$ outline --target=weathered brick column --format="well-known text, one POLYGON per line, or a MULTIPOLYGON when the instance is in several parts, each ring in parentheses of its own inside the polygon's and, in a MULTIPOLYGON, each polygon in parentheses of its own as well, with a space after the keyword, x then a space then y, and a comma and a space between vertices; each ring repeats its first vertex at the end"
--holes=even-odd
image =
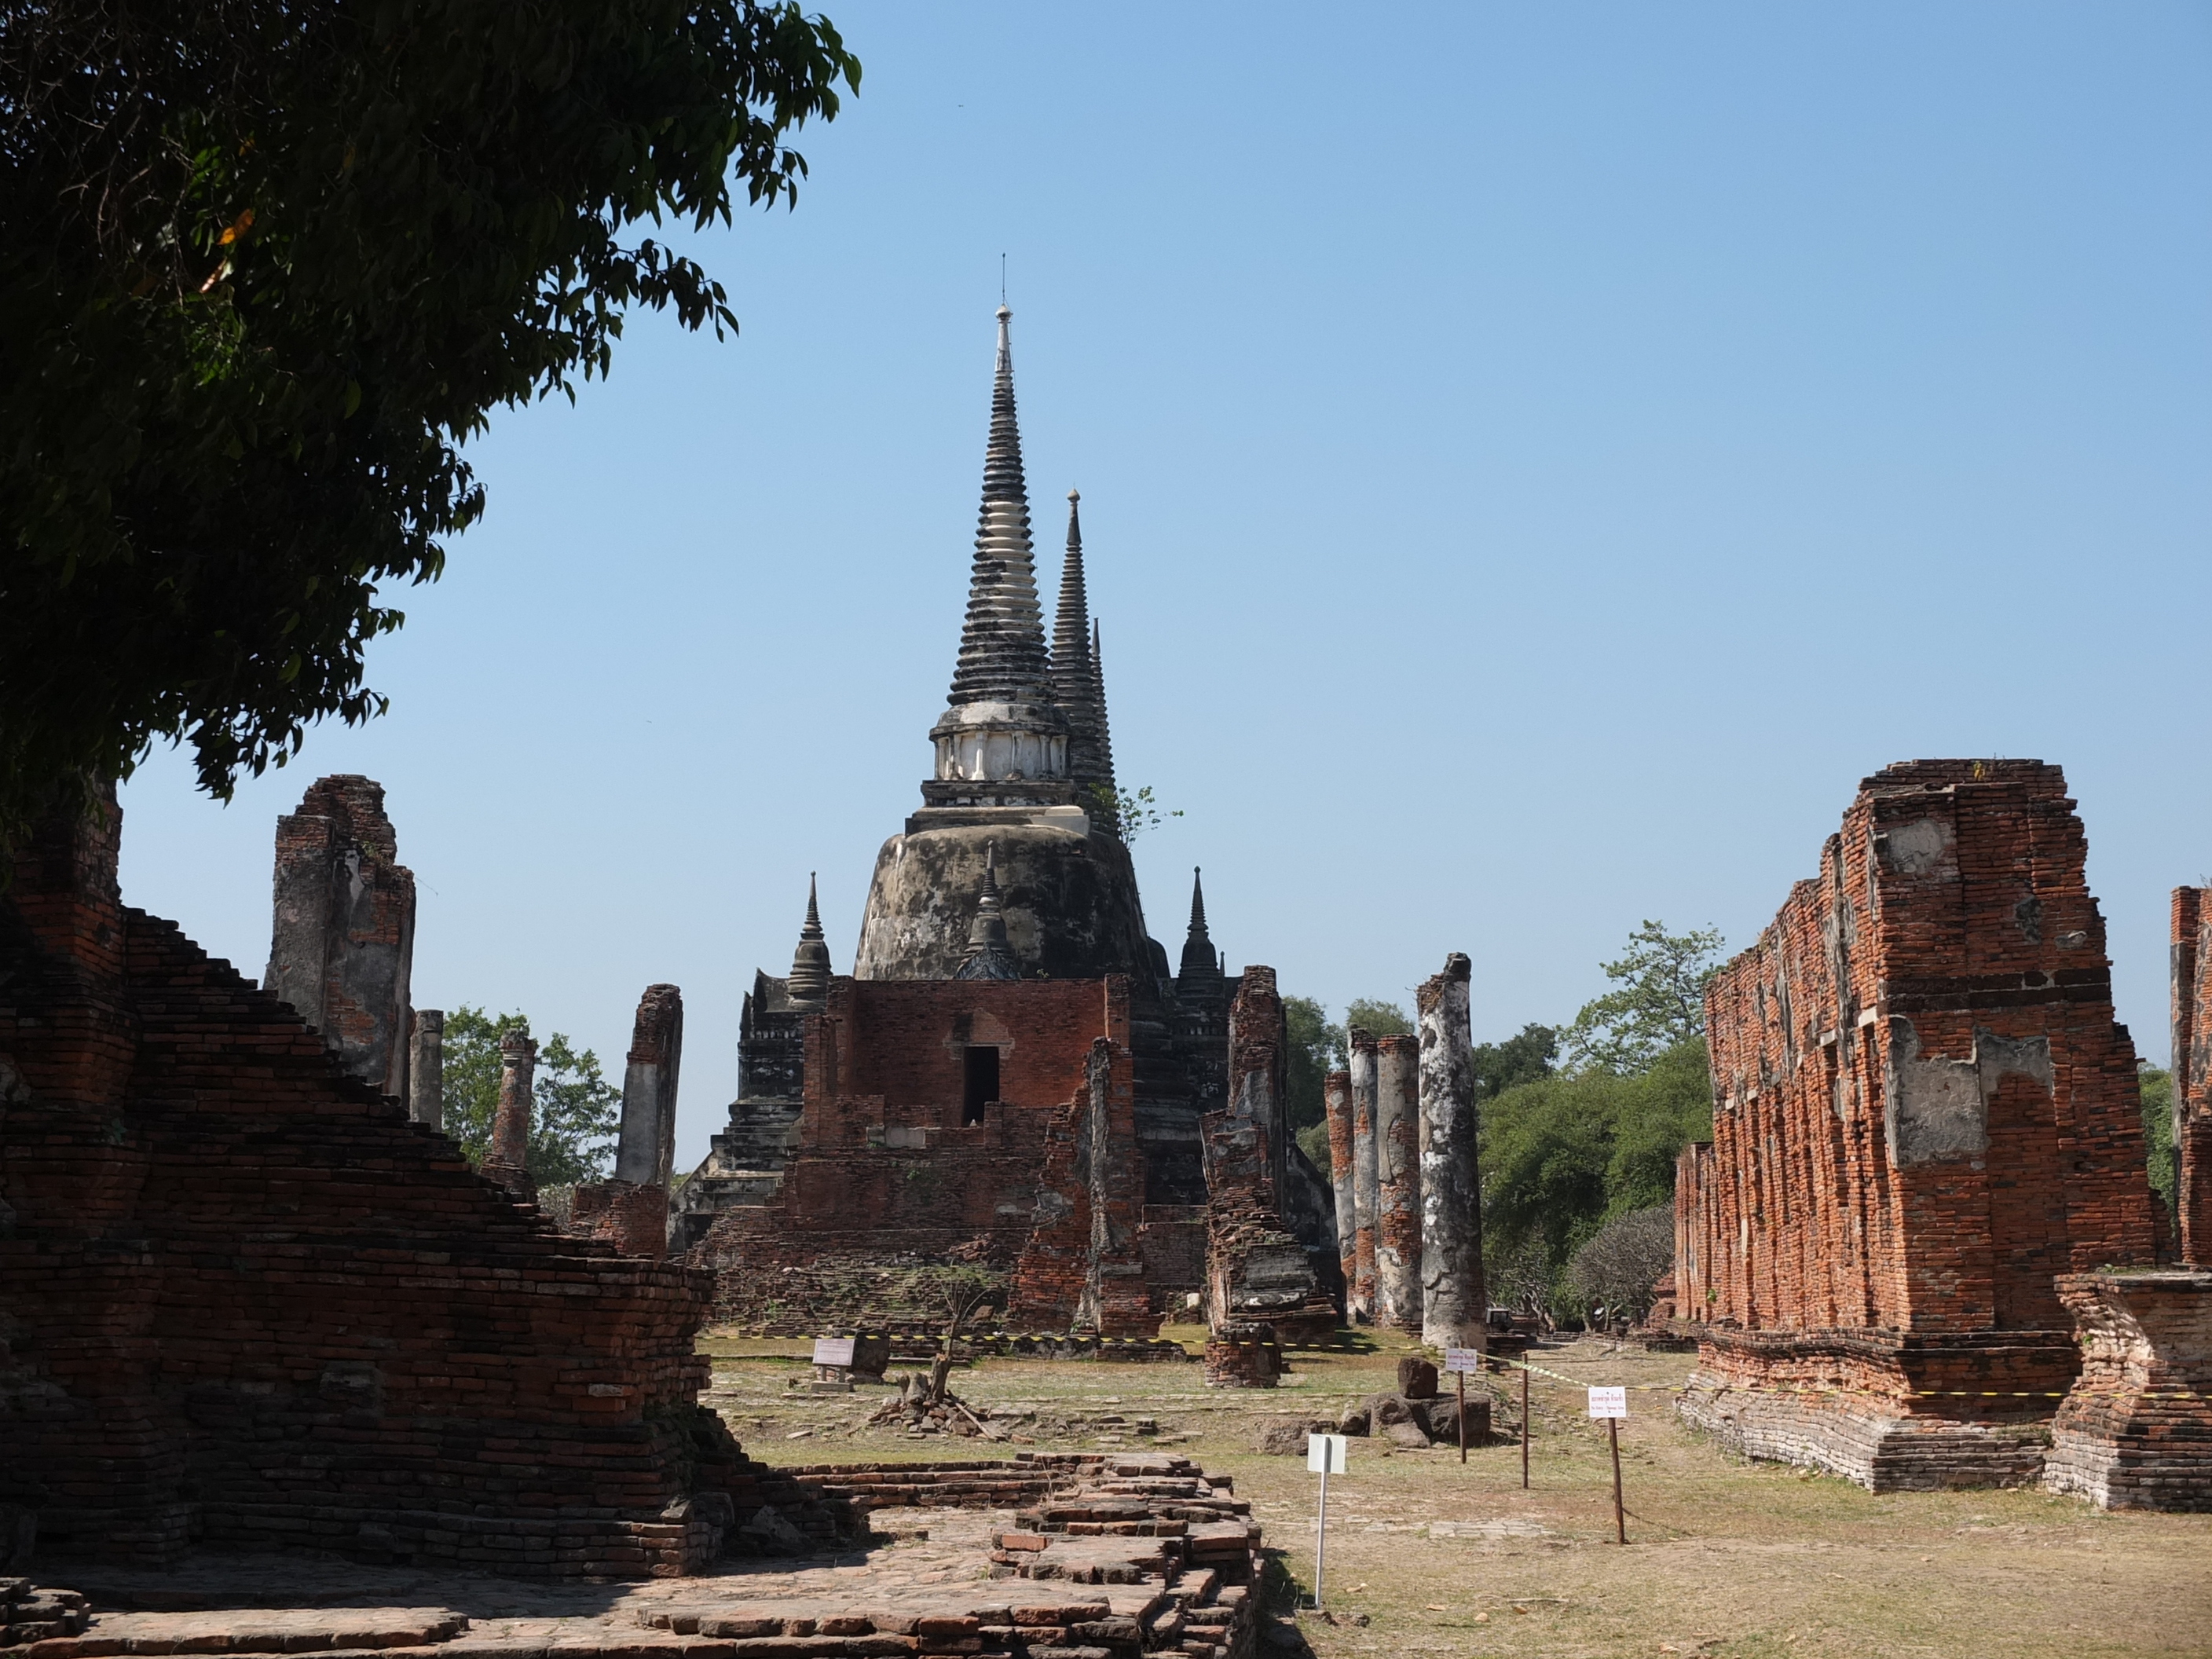
POLYGON ((1354 1275, 1348 1283, 1348 1316, 1371 1322, 1376 1313, 1376 1231, 1378 1163, 1376 1128, 1377 1054, 1375 1036, 1356 1025, 1346 1033, 1352 1121, 1355 1261, 1354 1275))
POLYGON ((2212 1267, 2212 941, 2205 933, 2212 908, 2205 904, 2206 889, 2182 886, 2172 892, 2171 953, 2172 1129, 2179 1172, 2179 1256, 2184 1264, 2212 1267))
POLYGON ((1376 1066, 1376 1149, 1378 1195, 1376 1227, 1376 1322, 1416 1333, 1421 1329, 1420 1168, 1419 1142, 1419 1038, 1408 1034, 1378 1038, 1376 1066))
POLYGON ((535 1200, 535 1186, 526 1170, 532 1115, 532 1103, 538 1044, 525 1030, 507 1033, 501 1042, 501 1071, 500 1093, 489 1145, 481 1169, 484 1175, 507 1187, 519 1200, 535 1200))
POLYGON ((1471 963, 1464 953, 1449 954, 1443 971, 1418 987, 1422 1340, 1431 1346, 1486 1346, 1486 1307, 1482 1261, 1478 1115, 1474 1097, 1470 1000, 1471 963))
POLYGON ((412 872, 396 862, 396 833, 385 811, 383 786, 357 774, 319 778, 308 788, 297 811, 280 818, 276 830, 272 944, 263 986, 322 1034, 346 1071, 389 1096, 406 1099, 410 1000, 416 892, 412 872))
POLYGON ((1328 1074, 1324 1085, 1324 1108, 1328 1135, 1334 1214, 1342 1280, 1349 1294, 1357 1279, 1357 1222, 1350 1073, 1334 1072, 1328 1074))
POLYGON ((683 1035, 682 993, 675 985, 658 984, 647 988, 637 1008, 624 1078, 620 1138, 614 1173, 616 1179, 639 1186, 653 1185, 665 1192, 671 1175, 683 1035))
POLYGON ((416 1010, 413 1013, 408 1072, 410 1119, 436 1129, 442 1127, 443 1055, 442 1048, 445 1013, 440 1010, 416 1010))

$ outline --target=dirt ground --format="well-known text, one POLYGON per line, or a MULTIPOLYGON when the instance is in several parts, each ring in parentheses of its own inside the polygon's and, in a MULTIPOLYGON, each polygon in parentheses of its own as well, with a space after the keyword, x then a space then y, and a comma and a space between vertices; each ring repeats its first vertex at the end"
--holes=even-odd
MULTIPOLYGON (((1532 1361, 1582 1383, 1634 1385, 1621 1442, 1629 1546, 1615 1545, 1604 1427, 1589 1420, 1581 1388, 1539 1376, 1533 1383, 1531 1489, 1522 1491, 1518 1443, 1504 1438, 1472 1451, 1400 1451, 1355 1438, 1347 1474, 1332 1478, 1324 1597, 1329 1618, 1307 1609, 1299 1623, 1316 1655, 1705 1656, 1771 1659, 2212 1654, 2212 1516, 2108 1514, 2033 1490, 1875 1496, 1836 1479, 1732 1458, 1674 1419, 1666 1389, 1686 1376, 1692 1359, 1586 1340, 1531 1354, 1532 1361)), ((953 1375, 956 1393, 1020 1418, 1012 1445, 862 1426, 886 1390, 823 1396, 806 1392, 805 1344, 706 1339, 716 1364, 713 1401, 753 1455, 775 1464, 1006 1455, 1025 1443, 1058 1450, 1167 1445, 1237 1478, 1291 1583, 1285 1593, 1312 1595, 1316 1482, 1300 1458, 1258 1455, 1258 1433, 1271 1419, 1332 1417, 1365 1394, 1392 1387, 1400 1345, 1367 1345, 1364 1352, 1296 1353, 1293 1371, 1274 1392, 1207 1390, 1195 1365, 983 1360, 953 1375)), ((1497 1391, 1497 1423, 1510 1435, 1517 1419, 1517 1384, 1497 1391)), ((1195 1350, 1200 1332, 1170 1329, 1195 1350)))

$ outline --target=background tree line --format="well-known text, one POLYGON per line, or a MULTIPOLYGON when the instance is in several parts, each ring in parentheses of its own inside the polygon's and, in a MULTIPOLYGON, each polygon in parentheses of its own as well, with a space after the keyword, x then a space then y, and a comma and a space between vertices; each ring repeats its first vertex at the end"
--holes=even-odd
MULTIPOLYGON (((1622 957, 1602 965, 1612 987, 1561 1027, 1532 1023, 1508 1039, 1476 1045, 1473 1059, 1481 1127, 1486 1271, 1492 1302, 1577 1323, 1596 1306, 1640 1316, 1672 1257, 1671 1206, 1675 1157, 1686 1143, 1711 1137, 1711 1097, 1704 1030, 1704 989, 1719 964, 1723 938, 1711 929, 1672 935, 1661 921, 1645 921, 1631 936, 1622 957)), ((1322 1089, 1326 1073, 1346 1065, 1347 1029, 1355 1024, 1382 1036, 1415 1029, 1401 1004, 1356 999, 1336 1024, 1310 999, 1290 998, 1285 1005, 1291 1039, 1289 1112, 1301 1146, 1324 1173, 1329 1165, 1322 1089)))
MULTIPOLYGON (((567 1036, 556 1031, 540 1045, 536 1067, 526 1169, 542 1188, 603 1178, 607 1173, 619 1130, 621 1089, 605 1080, 594 1050, 576 1050, 567 1036)), ((498 1101, 501 1067, 500 1041, 511 1031, 529 1031, 529 1021, 519 1012, 491 1017, 483 1009, 465 1005, 447 1014, 444 1036, 443 1128, 474 1164, 480 1164, 489 1146, 498 1101)))

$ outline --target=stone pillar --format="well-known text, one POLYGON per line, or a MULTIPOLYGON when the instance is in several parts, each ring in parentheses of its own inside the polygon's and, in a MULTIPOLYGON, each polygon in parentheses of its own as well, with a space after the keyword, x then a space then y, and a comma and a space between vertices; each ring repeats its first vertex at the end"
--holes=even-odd
POLYGON ((1351 1083, 1349 1072, 1328 1073, 1324 1083, 1324 1105, 1328 1133, 1334 1213, 1341 1273, 1348 1298, 1357 1279, 1357 1228, 1351 1083))
POLYGON ((525 1030, 508 1032, 501 1041, 501 1071, 499 1099, 489 1146, 481 1172, 507 1187, 519 1200, 535 1200, 534 1182, 527 1173, 527 1155, 532 1119, 532 1101, 538 1045, 525 1030))
POLYGON ((412 872, 396 863, 396 834, 385 811, 383 786, 358 775, 337 775, 317 780, 307 790, 298 811, 278 819, 275 850, 272 942, 264 986, 319 1032, 347 1072, 395 1098, 407 1098, 409 1010, 416 896, 412 872))
POLYGON ((2207 939, 2206 889, 2183 887, 2172 893, 2171 964, 2172 1135, 2178 1167, 2179 1253, 2182 1263, 2212 1267, 2212 939, 2207 939))
POLYGON ((413 1016, 409 1065, 410 1115, 412 1121, 435 1128, 442 1127, 442 1045, 445 1015, 441 1010, 416 1010, 413 1016))
POLYGON ((671 1177, 683 1030, 683 1008, 680 989, 674 985, 657 984, 647 988, 637 1008, 624 1078, 621 1127, 614 1176, 617 1181, 659 1187, 665 1194, 671 1177))
POLYGON ((1376 1322, 1413 1333, 1421 1330, 1420 1169, 1419 1139, 1419 1038, 1409 1034, 1381 1037, 1377 1042, 1375 1135, 1378 1196, 1376 1226, 1376 1322))
POLYGON ((1418 987, 1421 1285, 1423 1341, 1430 1346, 1485 1347, 1486 1307, 1482 1261, 1478 1114, 1474 1103, 1470 1007, 1471 963, 1466 954, 1449 954, 1442 972, 1418 987))
POLYGON ((1350 1088, 1352 1103, 1354 1205, 1355 1269, 1347 1291, 1351 1314, 1357 1319, 1371 1322, 1376 1314, 1376 1231, 1378 1169, 1375 1128, 1377 1077, 1376 1038, 1363 1028, 1351 1027, 1347 1034, 1350 1088))

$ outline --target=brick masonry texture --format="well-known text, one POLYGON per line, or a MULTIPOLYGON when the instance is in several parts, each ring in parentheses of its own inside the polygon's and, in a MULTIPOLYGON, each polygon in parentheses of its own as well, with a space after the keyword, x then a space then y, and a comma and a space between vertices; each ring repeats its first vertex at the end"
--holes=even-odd
POLYGON ((272 944, 264 987, 325 1036, 348 1073, 403 1100, 407 1097, 410 990, 416 897, 413 874, 397 862, 396 833, 385 811, 383 786, 358 775, 335 775, 311 784, 297 811, 279 818, 276 833, 272 944))
POLYGON ((2103 1507, 2212 1511, 2212 1273, 2169 1269, 2148 1273, 2062 1275, 2058 1292, 2075 1316, 2082 1343, 2082 1377, 2058 1409, 2043 1483, 2054 1490, 2079 1492, 2103 1507))
POLYGON ((2172 908, 2172 1071, 2174 1103, 2173 1135, 2179 1169, 2179 1256, 2185 1264, 2212 1267, 2212 906, 2206 905, 2207 889, 2184 886, 2173 891, 2172 908))
POLYGON ((1316 1269, 1316 1255, 1293 1231, 1286 1215, 1292 1158, 1303 1158, 1292 1144, 1286 1115, 1285 1015, 1272 968, 1248 967, 1231 1011, 1228 1103, 1202 1120, 1208 1218, 1206 1312, 1209 1326, 1218 1333, 1233 1322, 1265 1321, 1286 1342, 1323 1340, 1336 1327, 1340 1311, 1316 1269))
POLYGON ((1091 1330, 1109 1337, 1155 1338, 1161 1322, 1145 1283, 1146 1262, 1138 1242, 1145 1176, 1134 1131, 1133 1061, 1129 1050, 1102 1036, 1093 1041, 1075 1097, 1054 1113, 1046 1133, 1034 1224, 1021 1249, 1006 1311, 1007 1322, 1016 1329, 1091 1330))
POLYGON ((2113 1018, 2103 921, 2083 879, 2086 838, 2058 769, 2033 761, 1921 761, 1867 778, 1811 881, 1801 882, 1759 942, 1723 968, 1706 994, 1716 1111, 1713 1142, 1681 1155, 1676 1199, 1678 1307, 1700 1339, 1700 1366, 1684 1410, 1753 1454, 1820 1462, 1877 1488, 2032 1477, 2055 1402, 1962 1398, 1958 1391, 2066 1391, 2081 1364, 2057 1277, 2154 1259, 2132 1042, 2113 1018))
MULTIPOLYGON (((1088 1175, 1068 1156, 1054 1166, 1060 1186, 1043 1186, 1048 1143, 1055 1127, 1072 1133, 1071 1103, 1080 1094, 1087 1108, 1092 1046, 1102 1038, 1126 1054, 1130 1039, 1127 981, 1115 976, 1090 981, 831 981, 826 1012, 806 1022, 804 1103, 796 1149, 770 1203, 723 1211, 688 1259, 718 1273, 717 1314, 754 1328, 811 1331, 843 1310, 818 1305, 812 1280, 825 1267, 841 1279, 871 1264, 973 1265, 1011 1274, 1042 1211, 1091 1207, 1088 1175), (967 1050, 996 1048, 1000 1097, 982 1106, 980 1122, 963 1122, 967 1050)), ((1109 1231, 1123 1178, 1143 1183, 1142 1158, 1132 1139, 1109 1152, 1121 1174, 1106 1179, 1109 1231)))
POLYGON ((781 1477, 746 1461, 718 1419, 696 1403, 708 1366, 692 1346, 712 1289, 707 1276, 562 1236, 471 1170, 449 1140, 409 1119, 402 1103, 353 1079, 290 1008, 200 951, 173 925, 121 906, 114 883, 120 815, 110 802, 94 820, 49 823, 34 836, 0 909, 0 1190, 11 1224, 0 1231, 0 1303, 10 1315, 0 1351, 0 1500, 37 1510, 41 1552, 160 1559, 186 1546, 308 1548, 366 1559, 462 1564, 532 1577, 633 1577, 696 1569, 763 1504, 780 1498, 826 1539, 835 1519, 781 1477))

